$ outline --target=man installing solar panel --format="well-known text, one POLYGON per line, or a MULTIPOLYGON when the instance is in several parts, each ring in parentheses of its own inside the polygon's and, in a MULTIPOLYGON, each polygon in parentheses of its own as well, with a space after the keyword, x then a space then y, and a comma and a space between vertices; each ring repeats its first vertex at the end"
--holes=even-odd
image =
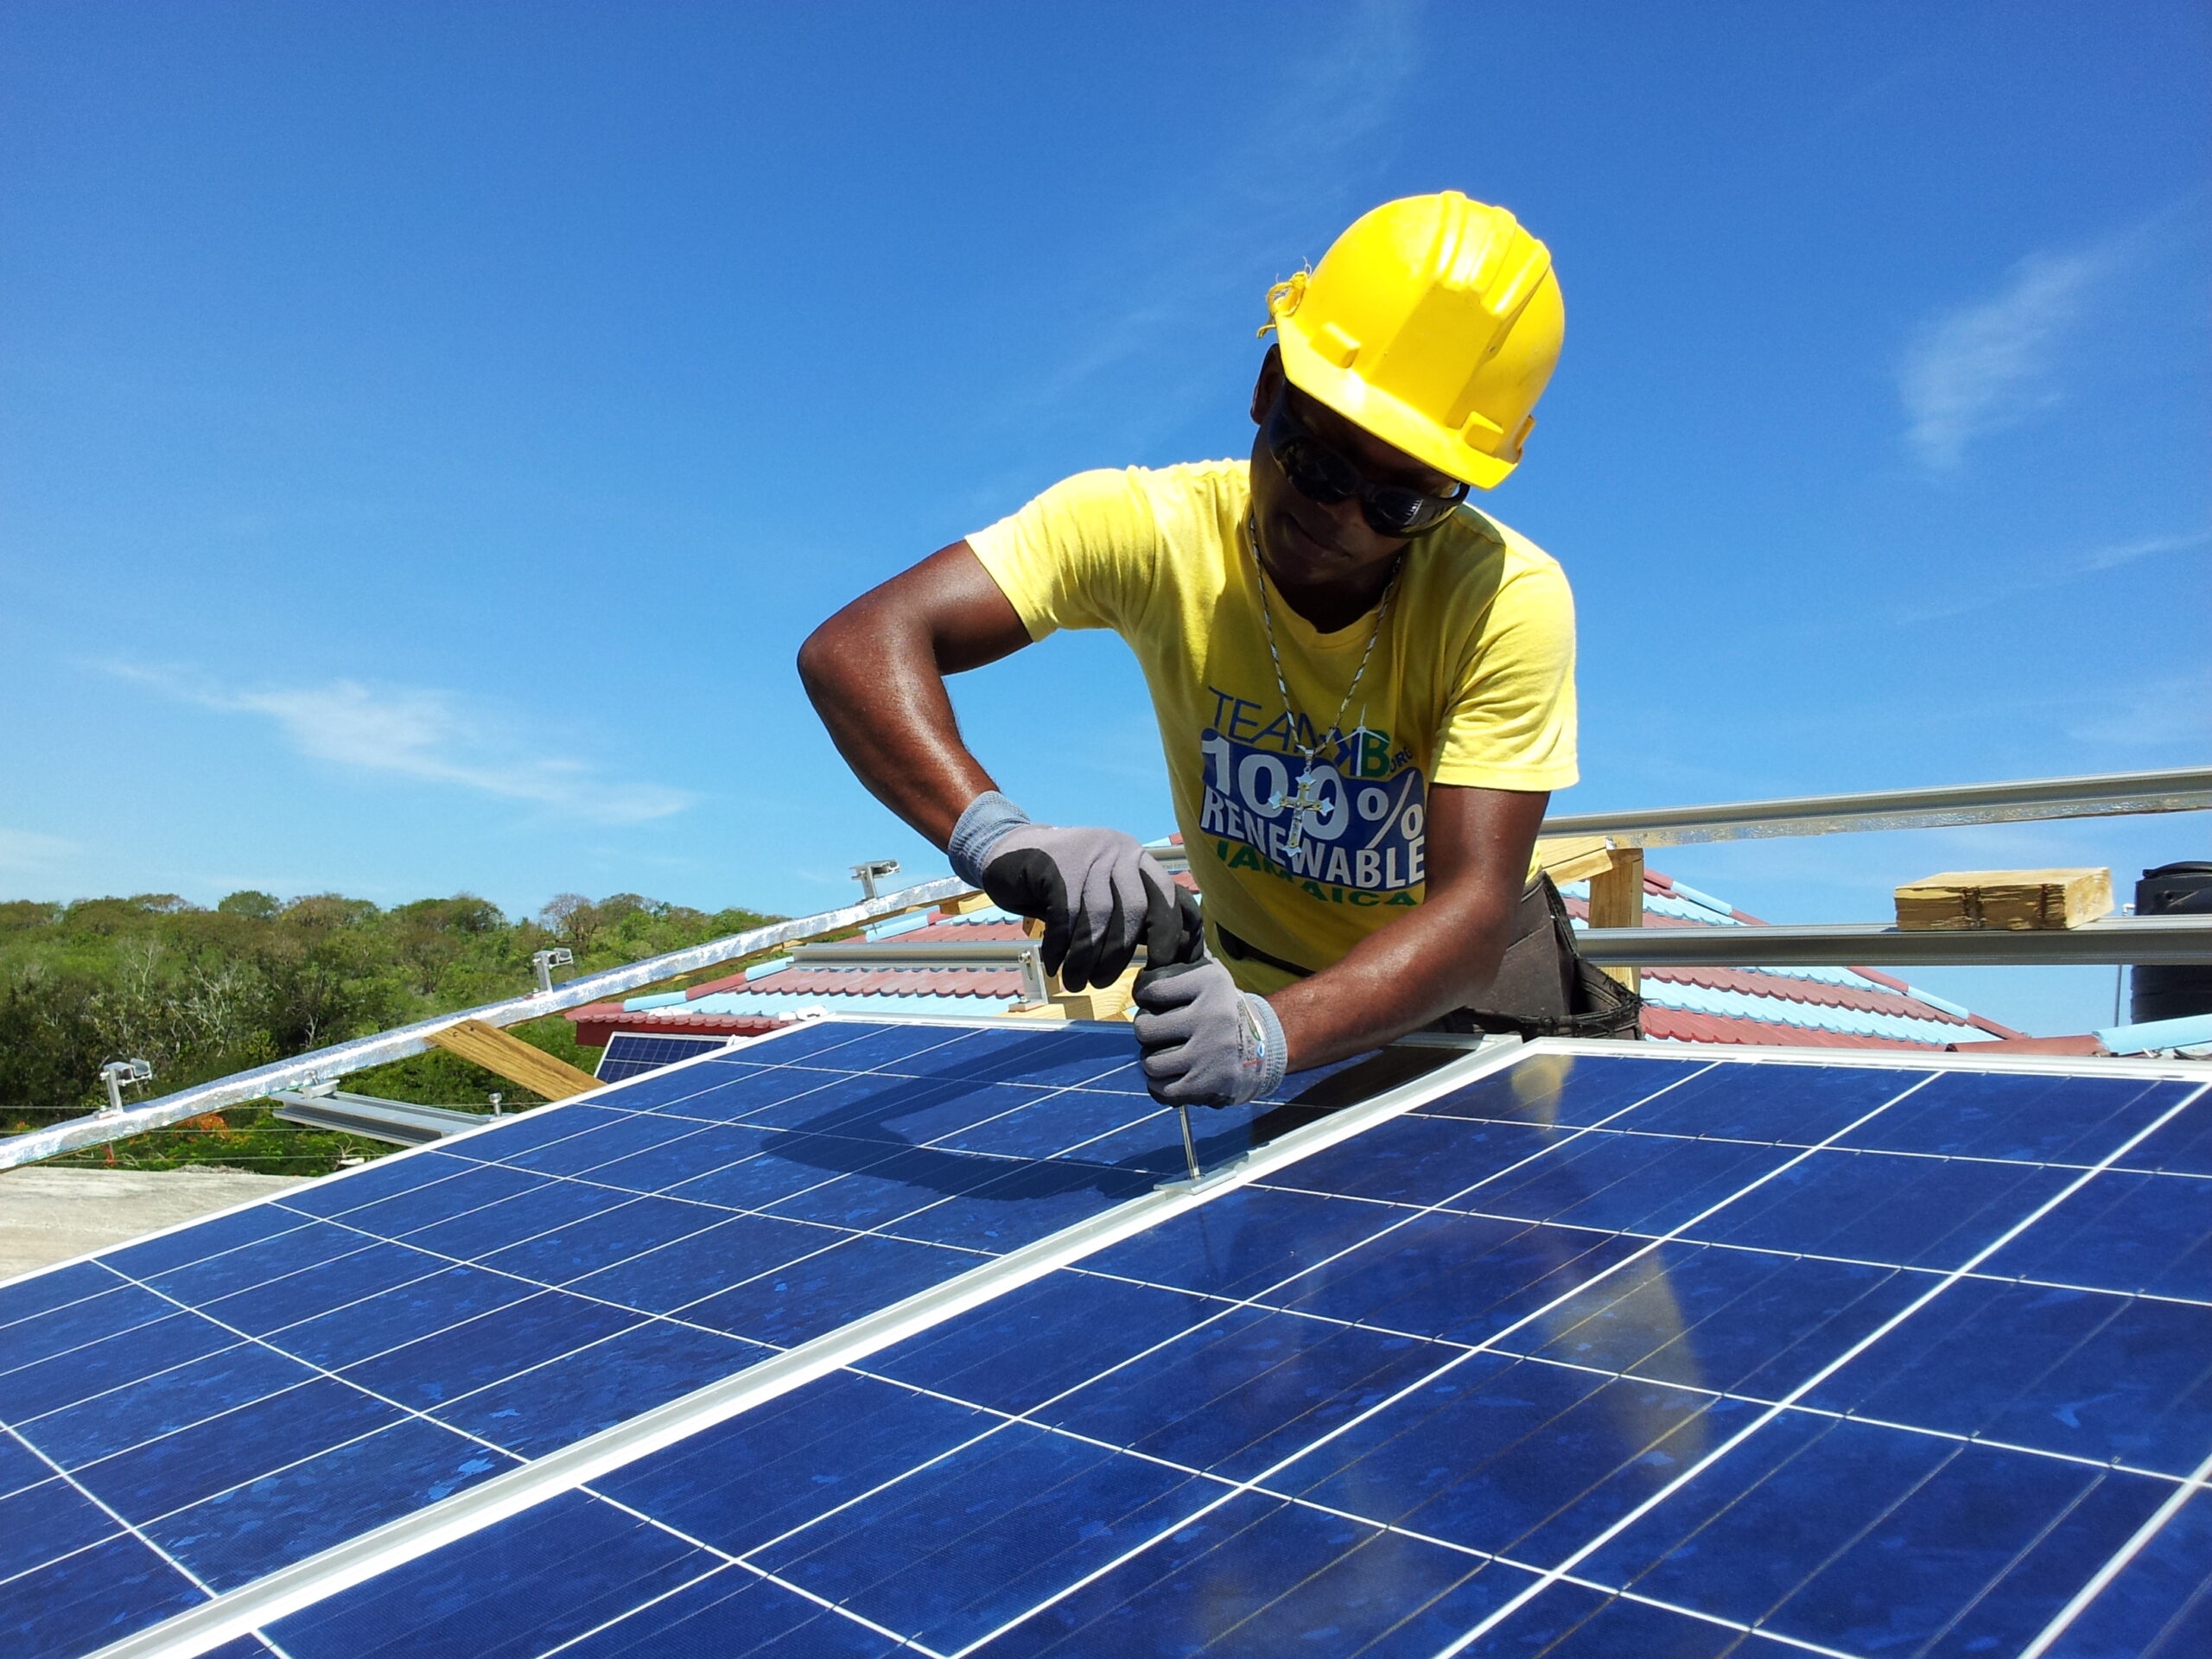
POLYGON ((1549 791, 1576 781, 1573 607, 1567 581, 1551 556, 1471 503, 1514 470, 1560 346, 1564 312, 1548 251, 1505 211, 1448 192, 1386 203, 1355 221, 1315 266, 1268 292, 1273 345, 1258 370, 1249 459, 1079 474, 853 601, 813 633, 798 657, 803 679, 840 751, 869 789, 1002 907, 1042 921, 1044 964, 1071 990, 1113 983, 1144 947, 1135 1027, 1153 1094, 1171 1105, 1242 1103, 1274 1089, 1285 1074, 1368 1050, 1414 1029, 1513 1027, 1499 966, 1517 939, 1536 940, 1554 967, 1565 932, 1555 894, 1525 887, 1549 791), (943 677, 995 661, 1062 628, 1113 628, 1135 651, 1151 690, 1189 867, 1204 898, 1202 933, 1160 867, 1122 831, 1036 823, 1003 794, 961 738, 943 677))

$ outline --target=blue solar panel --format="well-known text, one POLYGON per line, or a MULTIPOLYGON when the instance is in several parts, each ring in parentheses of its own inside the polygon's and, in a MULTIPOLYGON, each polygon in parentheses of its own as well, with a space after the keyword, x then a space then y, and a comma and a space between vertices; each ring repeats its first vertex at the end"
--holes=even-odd
MULTIPOLYGON (((2193 1082, 1863 1065, 1822 1066, 1538 1052, 1506 1065, 1460 1058, 1414 1105, 1314 1151, 1294 1139, 1213 1191, 1154 1201, 1167 1217, 1094 1249, 1076 1244, 993 1294, 741 1409, 613 1459, 502 1520, 304 1604, 265 1628, 286 1655, 773 1653, 1909 1654, 2202 1652, 2212 1630, 2212 1296, 2174 1293, 2212 1238, 2212 1179, 2165 1168, 2212 1113, 2193 1082)), ((271 1520, 329 1543, 333 1522, 237 1479, 242 1460, 171 1422, 213 1400, 295 1459, 332 1456, 275 1429, 284 1398, 318 1422, 358 1395, 349 1447, 417 1453, 413 1481, 486 1479, 714 1378, 739 1343, 770 1357, 933 1282, 908 1264, 948 1252, 976 1264, 1148 1189, 1180 1146, 1129 1079, 1125 1035, 817 1027, 556 1109, 361 1173, 365 1205, 334 1205, 327 1182, 286 1222, 251 1210, 206 1224, 223 1255, 154 1239, 126 1285, 80 1265, 0 1289, 0 1319, 79 1366, 106 1341, 144 1355, 97 1372, 135 1415, 105 1428, 82 1391, 15 1428, 42 1457, 0 1458, 0 1504, 41 1493, 29 1568, 39 1652, 74 1650, 181 1610, 199 1593, 122 1548, 140 1537, 216 1590, 271 1520), (425 1254, 411 1341, 313 1360, 291 1333, 348 1323, 326 1312, 211 1351, 154 1281, 223 1301, 272 1294, 287 1242, 317 1254, 290 1277, 373 1283, 371 1250, 425 1254), (423 1235, 588 1186, 608 1201, 467 1257, 423 1250, 423 1235), (736 1281, 794 1227, 835 1232, 836 1244, 736 1281), (414 1224, 343 1250, 317 1230, 372 1211, 414 1224), (434 1470, 438 1433, 505 1463, 460 1477, 434 1470), (79 1491, 143 1519, 122 1534, 54 1501, 79 1491), (459 1341, 446 1296, 474 1296, 480 1340, 459 1341), (420 1205, 442 1185, 473 1207, 435 1222, 420 1205), (721 1163, 677 1181, 686 1141, 721 1163), (545 1349, 593 1319, 596 1341, 545 1349)), ((1222 1152, 1256 1146, 1449 1054, 1301 1083, 1309 1103, 1217 1120, 1222 1152)), ((322 1488, 351 1514, 365 1459, 322 1488)), ((9 1405, 41 1357, 0 1374, 0 1414, 9 1405)))
POLYGON ((601 1083, 619 1082, 668 1066, 679 1061, 719 1052, 729 1046, 729 1039, 722 1037, 616 1033, 610 1037, 593 1075, 601 1083))
POLYGON ((13 1654, 83 1652, 682 1395, 1154 1185, 1145 1160, 1098 1163, 1066 1148, 1150 1117, 1149 1154, 1175 1137, 1136 1082, 1126 1032, 842 1024, 794 1031, 726 1059, 699 1058, 0 1288, 0 1648, 13 1654), (1001 1114, 1053 1103, 1055 1130, 1018 1154, 952 1144, 1001 1114))

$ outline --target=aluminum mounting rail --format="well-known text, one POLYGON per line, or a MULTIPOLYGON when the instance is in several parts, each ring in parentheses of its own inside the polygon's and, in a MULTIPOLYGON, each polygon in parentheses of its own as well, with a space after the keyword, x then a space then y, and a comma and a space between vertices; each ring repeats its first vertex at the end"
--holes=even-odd
POLYGON ((423 1145, 484 1125, 493 1120, 491 1114, 389 1100, 336 1090, 312 1095, 282 1090, 270 1097, 278 1103, 277 1119, 304 1127, 339 1130, 402 1146, 423 1145))
POLYGON ((1942 965, 2174 964, 2212 962, 2212 915, 2105 918, 2069 929, 2030 930, 1905 931, 1885 923, 1621 928, 1576 931, 1580 953, 1595 963, 1644 966, 1923 966, 1942 965))
POLYGON ((692 947, 570 980, 552 988, 432 1018, 378 1034, 342 1043, 190 1088, 119 1112, 101 1112, 0 1140, 0 1171, 172 1124, 208 1111, 315 1084, 425 1051, 429 1034, 471 1018, 502 1027, 578 1007, 660 981, 973 891, 961 878, 946 877, 833 911, 772 924, 692 947))
POLYGON ((2212 768, 2198 767, 1662 809, 1637 812, 1580 814, 1545 819, 1542 836, 1607 836, 1624 844, 1659 847, 1731 840, 2116 815, 2212 810, 2212 768))

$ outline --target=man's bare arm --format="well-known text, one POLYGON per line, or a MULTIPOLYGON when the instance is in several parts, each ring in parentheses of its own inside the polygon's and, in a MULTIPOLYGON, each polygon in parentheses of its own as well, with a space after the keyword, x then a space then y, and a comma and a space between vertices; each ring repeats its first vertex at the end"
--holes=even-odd
MULTIPOLYGON (((810 636, 798 655, 801 677, 841 753, 877 798, 940 848, 968 803, 995 783, 961 741, 944 677, 1000 659, 1032 642, 1017 613, 964 542, 953 543, 848 605, 810 636)), ((1427 902, 1371 936, 1334 966, 1269 998, 1283 1023, 1295 1065, 1315 1065, 1377 1046, 1477 999, 1496 976, 1548 795, 1435 785, 1428 798, 1427 902)))
POLYGON ((1018 613, 964 541, 953 543, 854 601, 815 630, 799 651, 798 668, 809 695, 843 759, 878 799, 935 845, 943 849, 966 804, 995 784, 961 740, 944 677, 996 661, 1032 643, 1018 613))
POLYGON ((1525 884, 1533 846, 1549 795, 1438 785, 1428 795, 1427 826, 1427 880, 1424 902, 1363 940, 1336 964, 1268 998, 1284 1027, 1294 1070, 1325 1064, 1378 1046, 1478 1001, 1496 977, 1525 884))

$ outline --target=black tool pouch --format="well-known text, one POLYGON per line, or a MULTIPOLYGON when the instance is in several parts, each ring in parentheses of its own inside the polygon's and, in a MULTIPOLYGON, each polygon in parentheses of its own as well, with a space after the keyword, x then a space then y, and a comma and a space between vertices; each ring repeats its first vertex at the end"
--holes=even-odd
POLYGON ((1545 1035, 1638 1039, 1643 1000, 1580 957, 1565 903, 1549 876, 1540 872, 1525 890, 1516 912, 1513 938, 1480 1007, 1457 1010, 1434 1023, 1431 1029, 1465 1033, 1479 1032, 1516 1034, 1529 1039, 1545 1035))
MULTIPOLYGON (((1580 957, 1564 900, 1549 876, 1540 872, 1525 890, 1515 913, 1513 938, 1481 1009, 1460 1008, 1432 1023, 1430 1030, 1461 1034, 1495 1033, 1532 1038, 1548 1035, 1638 1039, 1643 1000, 1580 957)), ((1236 960, 1256 960, 1303 978, 1313 971, 1258 949, 1217 924, 1215 931, 1224 955, 1236 960)))

